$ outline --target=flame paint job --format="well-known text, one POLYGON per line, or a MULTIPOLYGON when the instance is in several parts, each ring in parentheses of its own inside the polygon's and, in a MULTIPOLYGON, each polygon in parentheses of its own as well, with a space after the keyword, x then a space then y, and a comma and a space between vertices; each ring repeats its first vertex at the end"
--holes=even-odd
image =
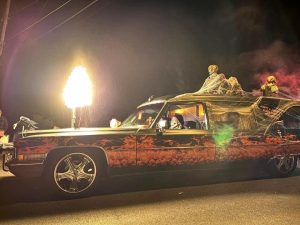
POLYGON ((261 136, 253 137, 242 136, 233 138, 230 143, 226 148, 220 147, 215 144, 211 135, 164 135, 158 138, 156 134, 148 135, 139 135, 131 134, 129 135, 97 136, 72 136, 50 137, 39 137, 19 139, 16 143, 18 154, 46 154, 51 150, 56 148, 77 146, 78 147, 97 147, 103 149, 107 156, 109 166, 113 168, 117 168, 133 166, 146 166, 153 167, 158 166, 197 165, 214 162, 228 160, 255 159, 283 154, 299 154, 300 141, 293 135, 289 135, 282 138, 269 136, 265 137, 261 136))
POLYGON ((132 135, 115 135, 109 138, 105 136, 72 136, 50 137, 43 137, 27 138, 18 140, 15 145, 17 148, 19 154, 47 154, 51 150, 58 148, 73 147, 94 147, 104 149, 108 159, 108 164, 112 167, 128 166, 130 165, 134 166, 136 163, 136 137, 132 135))
MULTIPOLYGON (((178 102, 193 103, 197 102, 205 103, 208 117, 208 126, 209 130, 191 130, 187 129, 177 130, 167 130, 159 135, 155 128, 143 129, 131 128, 105 129, 87 129, 83 131, 39 131, 36 133, 28 133, 28 137, 19 139, 14 143, 17 150, 17 154, 47 154, 53 149, 71 147, 95 147, 103 150, 107 157, 109 168, 140 167, 173 166, 187 165, 194 166, 202 164, 230 160, 258 159, 264 157, 270 157, 283 154, 291 154, 300 155, 300 137, 298 127, 296 133, 298 136, 289 135, 282 137, 278 136, 265 136, 266 132, 274 122, 282 120, 282 115, 290 108, 300 106, 299 102, 287 99, 243 96, 201 96, 190 94, 185 94, 158 101, 168 104, 177 104, 178 102), (219 144, 215 137, 218 132, 218 126, 228 122, 237 125, 230 135, 225 135, 226 144, 220 146, 220 143, 224 143, 222 138, 219 144), (238 118, 230 122, 228 113, 238 113, 238 118), (238 133, 240 129, 244 133, 238 133)), ((149 101, 140 106, 150 104, 149 101)), ((159 118, 155 118, 157 123, 159 118)))
POLYGON ((137 154, 137 166, 165 166, 188 165, 195 165, 200 164, 206 162, 213 162, 215 159, 215 149, 214 144, 211 139, 207 136, 197 135, 169 135, 158 137, 155 135, 143 135, 138 137, 137 154))
POLYGON ((271 136, 250 138, 246 136, 242 136, 234 139, 231 143, 227 149, 217 148, 217 160, 229 160, 252 159, 257 159, 265 157, 271 157, 276 155, 289 154, 299 154, 300 140, 296 140, 296 136, 292 135, 288 135, 284 137, 273 137, 271 136))

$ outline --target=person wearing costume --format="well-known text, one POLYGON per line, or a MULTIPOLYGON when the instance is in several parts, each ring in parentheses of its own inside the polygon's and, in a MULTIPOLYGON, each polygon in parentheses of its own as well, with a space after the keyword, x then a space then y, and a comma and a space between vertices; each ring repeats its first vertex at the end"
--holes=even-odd
POLYGON ((277 95, 279 91, 279 89, 277 85, 277 81, 275 76, 271 75, 267 77, 267 79, 266 83, 261 86, 261 91, 263 92, 263 96, 277 96, 277 95))

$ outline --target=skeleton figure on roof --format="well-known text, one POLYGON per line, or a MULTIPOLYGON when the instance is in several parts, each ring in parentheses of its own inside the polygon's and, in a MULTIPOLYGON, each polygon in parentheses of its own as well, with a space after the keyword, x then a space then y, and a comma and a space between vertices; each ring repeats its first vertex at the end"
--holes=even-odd
POLYGON ((205 81, 200 90, 195 93, 198 94, 214 94, 219 95, 226 94, 227 89, 228 91, 228 86, 229 86, 226 78, 224 74, 218 74, 218 66, 216 65, 210 65, 208 68, 209 76, 205 81))
POLYGON ((232 76, 231 77, 227 79, 228 85, 229 86, 227 92, 226 90, 226 95, 245 95, 245 91, 242 88, 236 77, 232 76))

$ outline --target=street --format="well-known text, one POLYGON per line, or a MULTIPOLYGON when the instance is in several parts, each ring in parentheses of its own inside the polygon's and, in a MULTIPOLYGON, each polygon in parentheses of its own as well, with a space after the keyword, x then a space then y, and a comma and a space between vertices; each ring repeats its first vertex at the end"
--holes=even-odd
POLYGON ((1 171, 0 176, 0 224, 7 224, 244 224, 298 224, 300 220, 300 171, 299 166, 291 178, 271 179, 261 172, 250 169, 232 168, 227 171, 208 171, 171 174, 169 173, 146 176, 132 176, 109 179, 105 181, 105 185, 92 196, 86 198, 69 200, 51 198, 44 195, 39 185, 39 181, 35 179, 20 179, 1 171))

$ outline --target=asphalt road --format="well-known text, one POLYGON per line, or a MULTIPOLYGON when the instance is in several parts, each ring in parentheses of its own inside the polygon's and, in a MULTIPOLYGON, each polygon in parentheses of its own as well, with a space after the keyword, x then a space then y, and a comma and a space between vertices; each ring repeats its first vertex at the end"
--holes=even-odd
POLYGON ((168 173, 148 176, 136 176, 116 178, 105 181, 105 185, 92 196, 86 198, 69 200, 51 198, 45 195, 39 184, 39 180, 33 179, 19 179, 0 170, 0 224, 82 224, 156 224, 170 224, 174 225, 191 224, 253 224, 272 225, 284 224, 289 225, 300 224, 300 171, 299 167, 291 178, 270 179, 263 173, 253 168, 231 168, 227 170, 221 170, 172 174, 168 173))

